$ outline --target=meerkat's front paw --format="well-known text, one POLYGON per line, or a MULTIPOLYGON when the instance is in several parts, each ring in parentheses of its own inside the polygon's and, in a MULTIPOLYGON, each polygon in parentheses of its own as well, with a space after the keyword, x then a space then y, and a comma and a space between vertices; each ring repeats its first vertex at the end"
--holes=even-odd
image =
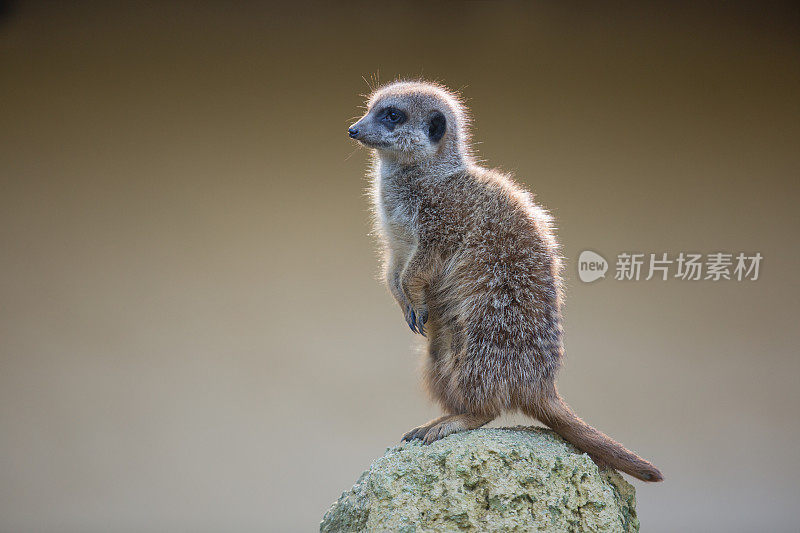
POLYGON ((415 307, 411 305, 406 305, 404 313, 406 321, 413 332, 426 336, 424 326, 428 319, 428 311, 427 306, 419 306, 415 307))

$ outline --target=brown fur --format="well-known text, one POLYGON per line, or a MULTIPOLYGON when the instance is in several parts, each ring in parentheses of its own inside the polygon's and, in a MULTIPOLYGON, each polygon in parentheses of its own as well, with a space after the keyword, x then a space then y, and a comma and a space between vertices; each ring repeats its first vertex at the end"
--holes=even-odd
POLYGON ((428 335, 428 352, 425 371, 425 386, 447 415, 407 432, 405 439, 419 438, 429 443, 455 432, 481 427, 505 411, 519 410, 542 421, 603 466, 608 465, 650 482, 663 479, 657 468, 582 421, 559 396, 554 382, 563 357, 561 261, 549 214, 507 175, 475 164, 469 146, 466 111, 455 94, 436 84, 398 81, 376 90, 368 101, 369 112, 351 128, 351 135, 376 151, 373 194, 377 225, 385 251, 386 281, 412 330, 428 335), (387 107, 403 111, 406 121, 389 127, 379 119, 387 107), (431 136, 432 118, 437 111, 443 114, 448 125, 440 141, 431 136))

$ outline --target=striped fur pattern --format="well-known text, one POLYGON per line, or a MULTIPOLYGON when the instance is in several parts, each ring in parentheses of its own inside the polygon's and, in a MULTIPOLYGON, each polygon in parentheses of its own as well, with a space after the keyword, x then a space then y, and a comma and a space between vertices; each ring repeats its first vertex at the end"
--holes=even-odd
POLYGON ((550 215, 506 174, 477 165, 470 149, 467 111, 456 94, 439 85, 422 81, 397 81, 377 89, 369 98, 367 114, 350 128, 350 135, 374 150, 372 189, 377 230, 383 245, 386 283, 413 331, 427 336, 428 346, 424 376, 425 386, 446 414, 406 433, 405 440, 418 438, 428 443, 452 433, 480 427, 506 411, 520 411, 541 420, 602 465, 614 467, 646 481, 658 481, 663 478, 657 468, 582 421, 561 399, 554 384, 563 356, 561 259, 550 215))

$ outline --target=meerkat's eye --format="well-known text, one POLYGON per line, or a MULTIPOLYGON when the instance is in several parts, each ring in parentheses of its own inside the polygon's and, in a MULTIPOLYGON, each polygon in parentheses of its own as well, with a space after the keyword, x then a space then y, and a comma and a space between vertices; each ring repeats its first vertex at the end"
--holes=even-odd
POLYGON ((391 130, 396 126, 403 123, 407 120, 407 115, 401 110, 391 107, 387 107, 378 114, 379 119, 391 130))

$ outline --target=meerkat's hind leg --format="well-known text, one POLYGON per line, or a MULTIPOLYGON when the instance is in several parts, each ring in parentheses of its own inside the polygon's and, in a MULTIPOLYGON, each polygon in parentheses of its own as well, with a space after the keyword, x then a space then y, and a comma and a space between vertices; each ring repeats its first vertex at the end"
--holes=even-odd
POLYGON ((427 430, 422 441, 427 445, 435 441, 457 432, 465 431, 479 428, 497 418, 493 415, 460 414, 451 416, 439 421, 427 430))
POLYGON ((412 429, 405 434, 402 438, 402 441, 411 441, 415 439, 422 439, 430 428, 438 424, 455 415, 444 415, 444 416, 434 419, 422 425, 412 429))

